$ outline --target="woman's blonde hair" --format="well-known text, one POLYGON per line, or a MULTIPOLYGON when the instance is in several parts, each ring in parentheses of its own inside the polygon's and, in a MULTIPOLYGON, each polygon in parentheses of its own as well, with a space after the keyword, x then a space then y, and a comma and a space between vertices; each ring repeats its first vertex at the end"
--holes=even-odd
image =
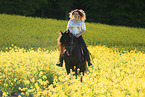
POLYGON ((85 12, 81 9, 80 10, 76 9, 74 10, 69 13, 69 17, 70 19, 74 19, 74 12, 78 12, 80 16, 80 18, 83 22, 84 21, 86 20, 86 16, 85 12))

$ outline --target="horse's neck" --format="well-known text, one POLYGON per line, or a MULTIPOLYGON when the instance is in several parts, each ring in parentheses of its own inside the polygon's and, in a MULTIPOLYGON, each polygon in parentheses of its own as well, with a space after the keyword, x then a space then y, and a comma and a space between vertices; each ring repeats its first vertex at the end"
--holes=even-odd
POLYGON ((80 44, 77 40, 73 43, 75 44, 73 45, 75 50, 74 51, 78 49, 78 51, 81 47, 80 44))

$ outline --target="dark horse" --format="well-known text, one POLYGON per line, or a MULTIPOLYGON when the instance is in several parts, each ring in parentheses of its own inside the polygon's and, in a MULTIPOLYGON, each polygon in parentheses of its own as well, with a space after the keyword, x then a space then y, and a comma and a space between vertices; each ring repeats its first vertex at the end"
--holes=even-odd
POLYGON ((68 75, 70 72, 70 70, 71 68, 74 73, 75 71, 76 78, 78 74, 77 69, 81 70, 79 71, 79 75, 82 71, 83 75, 84 75, 84 74, 87 70, 85 55, 83 54, 83 50, 80 45, 76 37, 71 33, 69 32, 71 31, 67 30, 63 32, 61 32, 61 36, 60 36, 58 41, 61 45, 61 46, 63 45, 64 46, 63 55, 65 63, 65 65, 67 73, 68 75))

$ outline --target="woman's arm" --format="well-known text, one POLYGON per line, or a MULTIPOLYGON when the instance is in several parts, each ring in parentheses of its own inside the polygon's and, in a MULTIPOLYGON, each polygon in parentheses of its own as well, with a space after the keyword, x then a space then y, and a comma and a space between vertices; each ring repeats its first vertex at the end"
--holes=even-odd
POLYGON ((74 36, 77 38, 86 32, 84 31, 86 30, 81 30, 83 31, 79 34, 74 36))

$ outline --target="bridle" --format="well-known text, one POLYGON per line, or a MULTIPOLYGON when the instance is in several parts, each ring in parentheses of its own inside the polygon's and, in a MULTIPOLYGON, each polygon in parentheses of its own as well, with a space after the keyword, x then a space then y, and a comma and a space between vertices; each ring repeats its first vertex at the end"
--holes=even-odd
POLYGON ((74 37, 72 37, 71 42, 70 44, 65 46, 65 51, 68 56, 69 56, 73 55, 71 54, 74 47, 74 37))

